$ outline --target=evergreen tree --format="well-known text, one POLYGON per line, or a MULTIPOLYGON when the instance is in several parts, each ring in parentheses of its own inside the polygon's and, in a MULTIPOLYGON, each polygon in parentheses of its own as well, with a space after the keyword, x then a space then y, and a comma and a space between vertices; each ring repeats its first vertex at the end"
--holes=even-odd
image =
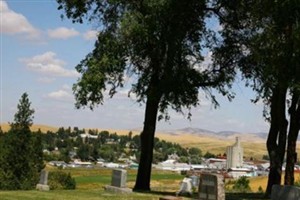
POLYGON ((27 93, 23 93, 20 100, 18 105, 17 106, 18 111, 15 113, 14 117, 14 121, 11 125, 12 128, 22 130, 29 129, 32 124, 33 124, 33 120, 34 116, 33 117, 34 111, 35 110, 30 108, 31 104, 31 103, 29 100, 28 95, 27 93))
POLYGON ((35 186, 38 181, 39 177, 39 173, 44 166, 43 161, 42 145, 40 136, 32 136, 30 129, 33 121, 33 116, 34 110, 30 108, 31 103, 29 101, 27 93, 24 93, 22 96, 18 105, 18 110, 15 116, 14 121, 11 125, 11 129, 3 136, 3 140, 0 145, 1 152, 0 163, 0 189, 31 189, 35 186))

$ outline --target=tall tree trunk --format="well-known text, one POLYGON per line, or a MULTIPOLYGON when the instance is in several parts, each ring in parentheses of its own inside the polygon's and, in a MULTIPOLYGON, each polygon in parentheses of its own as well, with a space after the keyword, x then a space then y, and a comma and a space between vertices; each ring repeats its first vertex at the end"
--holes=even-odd
POLYGON ((137 176, 135 185, 133 191, 150 191, 150 185, 151 173, 153 154, 154 140, 156 125, 158 110, 160 100, 161 96, 158 91, 158 89, 155 85, 155 87, 151 87, 147 100, 146 105, 145 116, 144 127, 142 132, 140 136, 141 146, 141 152, 140 159, 137 176))
POLYGON ((300 98, 299 93, 298 93, 294 91, 292 95, 292 102, 291 106, 289 110, 290 118, 290 123, 288 139, 287 156, 286 166, 285 177, 285 185, 294 185, 294 168, 295 164, 297 161, 296 144, 300 127, 300 98))
POLYGON ((270 159, 270 168, 267 188, 266 191, 266 196, 270 196, 273 184, 280 184, 281 182, 282 166, 285 152, 286 142, 287 129, 288 123, 285 116, 285 108, 287 88, 281 85, 277 84, 277 86, 273 89, 273 93, 271 99, 271 125, 267 141, 267 147, 270 159))

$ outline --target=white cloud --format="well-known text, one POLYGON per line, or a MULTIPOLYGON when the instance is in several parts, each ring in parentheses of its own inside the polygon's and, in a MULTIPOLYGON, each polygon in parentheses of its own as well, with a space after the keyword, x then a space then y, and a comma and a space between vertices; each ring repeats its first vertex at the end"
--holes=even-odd
POLYGON ((44 96, 47 98, 53 99, 56 100, 69 102, 73 102, 74 100, 72 93, 72 90, 70 86, 65 84, 66 85, 64 85, 57 91, 52 92, 44 96))
POLYGON ((69 91, 67 90, 71 90, 71 87, 69 85, 65 84, 62 86, 63 89, 69 91))
POLYGON ((53 52, 49 51, 49 52, 29 58, 23 58, 19 60, 26 65, 29 70, 35 71, 44 74, 53 76, 70 77, 78 77, 79 73, 75 70, 71 70, 67 69, 64 68, 65 62, 54 57, 57 55, 53 52))
POLYGON ((45 83, 51 83, 55 81, 55 78, 44 77, 40 77, 39 79, 38 77, 38 82, 45 83))
POLYGON ((83 35, 83 38, 86 40, 96 40, 98 35, 98 31, 94 30, 90 30, 86 31, 83 35))
POLYGON ((57 91, 49 93, 47 96, 50 98, 56 99, 59 100, 64 100, 72 98, 72 95, 68 92, 64 90, 61 90, 63 89, 57 91))
POLYGON ((78 36, 80 33, 73 28, 69 28, 71 29, 64 27, 58 27, 60 28, 52 29, 48 30, 48 35, 50 38, 59 39, 67 39, 73 37, 78 36))
POLYGON ((30 23, 26 18, 26 17, 21 14, 17 13, 10 9, 5 1, 0 1, 0 7, 1 23, 1 27, 0 32, 6 34, 12 35, 19 34, 24 34, 27 39, 40 39, 40 31, 32 25, 30 23))

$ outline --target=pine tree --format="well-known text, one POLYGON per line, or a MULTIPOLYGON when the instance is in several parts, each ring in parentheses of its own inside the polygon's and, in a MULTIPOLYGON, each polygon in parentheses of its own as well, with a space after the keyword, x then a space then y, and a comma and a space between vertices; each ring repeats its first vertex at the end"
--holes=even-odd
POLYGON ((19 109, 15 115, 14 121, 11 125, 11 129, 3 136, 3 140, 0 146, 1 151, 0 164, 0 189, 6 189, 10 190, 15 189, 32 189, 37 182, 39 177, 39 173, 42 169, 44 167, 43 162, 43 157, 40 136, 33 136, 30 130, 30 126, 32 125, 33 121, 33 116, 34 110, 30 108, 31 103, 29 101, 27 93, 24 93, 21 98, 17 107, 19 109))
POLYGON ((29 94, 25 93, 21 96, 21 98, 18 105, 17 106, 18 110, 16 114, 14 116, 14 123, 11 124, 12 128, 26 130, 24 129, 29 129, 32 124, 33 124, 33 119, 34 109, 30 109, 31 103, 29 100, 28 95, 29 94))

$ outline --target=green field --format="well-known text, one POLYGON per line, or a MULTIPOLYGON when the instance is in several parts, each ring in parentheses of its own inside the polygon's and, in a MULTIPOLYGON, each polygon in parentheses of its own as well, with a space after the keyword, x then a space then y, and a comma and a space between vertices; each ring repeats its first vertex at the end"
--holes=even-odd
MULTIPOLYGON (((67 190, 41 191, 32 190, 30 191, 0 191, 0 200, 32 200, 30 199, 39 200, 70 200, 68 199, 77 200, 116 200, 122 199, 129 200, 139 200, 137 199, 146 200, 157 200, 163 196, 170 195, 174 196, 176 191, 178 191, 180 183, 184 176, 174 172, 166 171, 152 170, 151 187, 152 191, 148 193, 117 194, 108 192, 104 190, 104 185, 110 185, 112 170, 103 168, 99 169, 81 169, 77 168, 75 169, 64 169, 64 171, 71 174, 75 178, 77 185, 76 190, 67 190)), ((262 195, 257 193, 243 194, 232 194, 228 193, 226 196, 226 200, 239 200, 262 199, 262 195)), ((127 185, 129 188, 133 188, 136 176, 136 170, 127 170, 128 174, 127 179, 127 185)), ((196 194, 191 197, 186 196, 182 199, 196 199, 196 194)), ((47 167, 47 170, 58 170, 55 168, 51 167, 47 167)))
MULTIPOLYGON (((137 193, 133 193, 129 195, 119 194, 115 194, 105 191, 104 188, 105 185, 110 185, 111 179, 112 169, 66 169, 62 171, 69 172, 75 178, 77 186, 76 190, 59 190, 43 192, 34 190, 28 191, 0 191, 0 200, 25 200, 29 199, 40 200, 61 200, 68 199, 83 200, 116 199, 148 199, 159 199, 159 197, 166 195, 174 195, 179 188, 179 184, 183 177, 183 176, 176 173, 170 172, 160 171, 154 170, 152 174, 151 183, 152 192, 147 194, 137 193)), ((136 170, 128 170, 127 182, 127 186, 131 188, 134 186, 136 175, 136 170)), ((58 169, 52 168, 47 168, 49 171, 58 169)))

